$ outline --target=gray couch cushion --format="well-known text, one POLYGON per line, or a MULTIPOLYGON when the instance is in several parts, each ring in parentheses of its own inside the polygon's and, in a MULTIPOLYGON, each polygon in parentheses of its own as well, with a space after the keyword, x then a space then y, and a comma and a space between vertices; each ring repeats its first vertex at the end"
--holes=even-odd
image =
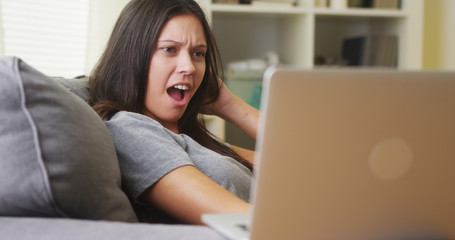
POLYGON ((0 215, 13 216, 38 216, 63 217, 125 221, 137 221, 129 201, 120 188, 120 173, 116 153, 108 131, 103 122, 89 105, 50 78, 40 73, 16 57, 0 58, 0 197, 0 215))
POLYGON ((43 239, 50 240, 113 240, 150 240, 154 239, 163 240, 228 240, 226 238, 209 227, 189 225, 170 225, 156 224, 134 223, 128 223, 82 220, 67 219, 37 218, 26 218, 0 217, 0 231, 1 235, 0 239, 31 240, 43 239))
POLYGON ((65 78, 57 77, 52 79, 56 80, 59 84, 60 84, 70 91, 78 96, 86 102, 90 101, 89 100, 88 81, 88 77, 76 78, 65 78))

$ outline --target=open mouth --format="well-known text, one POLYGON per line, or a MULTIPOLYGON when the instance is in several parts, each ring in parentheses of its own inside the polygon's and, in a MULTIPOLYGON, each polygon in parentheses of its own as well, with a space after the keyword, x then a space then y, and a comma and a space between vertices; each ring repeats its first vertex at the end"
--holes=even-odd
POLYGON ((181 101, 185 99, 186 93, 188 92, 189 88, 188 86, 184 85, 176 85, 167 89, 167 92, 169 96, 177 101, 181 101))

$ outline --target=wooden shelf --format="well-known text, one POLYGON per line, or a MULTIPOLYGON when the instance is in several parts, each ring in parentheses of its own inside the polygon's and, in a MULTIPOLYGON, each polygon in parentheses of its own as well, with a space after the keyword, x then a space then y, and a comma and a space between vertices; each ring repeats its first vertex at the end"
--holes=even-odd
POLYGON ((212 4, 211 9, 212 13, 221 13, 240 14, 244 13, 261 14, 272 14, 276 15, 289 14, 304 14, 308 12, 308 10, 298 7, 283 7, 279 8, 262 6, 256 6, 246 5, 238 4, 240 5, 230 4, 212 4))
POLYGON ((395 18, 404 18, 408 15, 403 11, 398 9, 396 10, 373 9, 363 9, 355 8, 339 9, 319 8, 315 8, 313 11, 316 16, 335 16, 358 17, 372 17, 395 18))

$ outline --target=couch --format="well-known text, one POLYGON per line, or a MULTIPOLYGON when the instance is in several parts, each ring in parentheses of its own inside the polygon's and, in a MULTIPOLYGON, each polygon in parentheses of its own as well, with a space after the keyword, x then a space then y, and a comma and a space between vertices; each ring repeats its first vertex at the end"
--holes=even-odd
POLYGON ((168 239, 226 239, 210 228, 204 226, 139 223, 131 205, 127 197, 121 188, 121 177, 116 152, 108 131, 103 122, 87 103, 88 96, 86 81, 79 79, 51 78, 41 73, 16 57, 1 57, 0 62, 0 239, 168 239))

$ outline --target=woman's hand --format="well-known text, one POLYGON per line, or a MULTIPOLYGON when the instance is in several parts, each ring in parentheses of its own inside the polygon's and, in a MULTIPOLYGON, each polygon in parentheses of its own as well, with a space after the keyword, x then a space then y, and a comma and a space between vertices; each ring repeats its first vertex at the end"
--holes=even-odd
POLYGON ((220 85, 220 91, 218 99, 214 102, 204 106, 204 114, 215 115, 233 124, 238 127, 252 138, 256 139, 259 116, 259 111, 245 102, 237 96, 230 92, 223 82, 219 79, 218 81, 220 85))
POLYGON ((219 116, 229 105, 234 104, 235 100, 236 96, 230 92, 221 79, 218 79, 218 83, 219 87, 220 90, 219 95, 216 101, 205 105, 203 110, 204 114, 213 115, 219 116))

